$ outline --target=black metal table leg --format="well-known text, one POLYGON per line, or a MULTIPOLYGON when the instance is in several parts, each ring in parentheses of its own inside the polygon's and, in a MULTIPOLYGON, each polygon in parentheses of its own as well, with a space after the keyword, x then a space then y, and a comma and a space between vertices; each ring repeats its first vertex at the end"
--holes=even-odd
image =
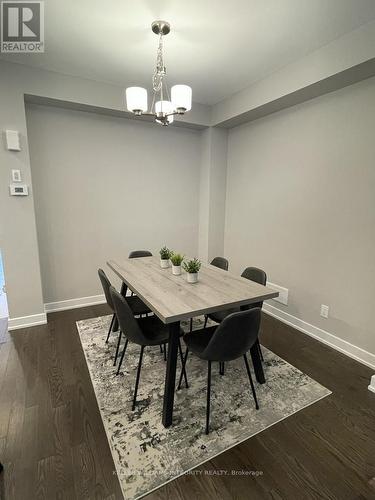
POLYGON ((180 322, 176 322, 169 325, 169 335, 168 356, 167 361, 165 383, 164 396, 163 409, 162 422, 165 427, 169 427, 172 423, 175 387, 177 360, 180 329, 180 322))
POLYGON ((251 347, 250 352, 255 373, 256 379, 259 383, 263 384, 265 383, 265 379, 262 362, 260 356, 259 350, 257 345, 256 343, 251 347))

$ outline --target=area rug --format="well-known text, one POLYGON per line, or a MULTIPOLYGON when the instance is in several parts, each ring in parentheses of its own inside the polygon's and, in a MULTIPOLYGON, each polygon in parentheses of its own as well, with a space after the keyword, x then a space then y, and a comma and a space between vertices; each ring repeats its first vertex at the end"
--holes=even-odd
MULTIPOLYGON (((204 431, 206 404, 207 363, 192 355, 188 357, 187 368, 189 387, 176 391, 174 409, 173 426, 167 429, 162 424, 161 419, 165 370, 165 363, 158 347, 145 348, 138 394, 136 411, 131 411, 131 407, 140 347, 129 344, 124 360, 122 372, 116 377, 113 359, 118 333, 113 333, 108 345, 105 341, 111 317, 107 316, 77 322, 77 327, 118 476, 125 500, 133 500, 142 497, 159 487, 285 418, 328 395, 330 391, 267 349, 263 348, 266 383, 262 385, 255 383, 260 409, 255 410, 243 359, 226 364, 225 376, 221 376, 215 363, 212 368, 211 417, 211 433, 207 436, 204 431)), ((202 328, 203 318, 195 318, 194 329, 202 328)), ((187 330, 190 326, 186 323, 181 326, 187 330)), ((177 378, 181 368, 179 363, 177 371, 177 378)))

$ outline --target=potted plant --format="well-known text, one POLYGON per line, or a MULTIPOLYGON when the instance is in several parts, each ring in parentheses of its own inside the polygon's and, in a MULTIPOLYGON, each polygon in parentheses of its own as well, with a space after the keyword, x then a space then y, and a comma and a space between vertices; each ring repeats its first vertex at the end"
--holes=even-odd
POLYGON ((170 259, 170 260, 172 264, 172 271, 173 275, 181 275, 181 265, 184 259, 184 256, 178 253, 176 253, 172 252, 170 259))
POLYGON ((190 283, 196 283, 198 280, 198 273, 201 267, 201 261, 196 258, 190 260, 183 263, 183 267, 184 269, 187 273, 187 282, 190 283))
POLYGON ((165 246, 161 248, 159 252, 160 254, 160 264, 161 268, 168 268, 170 265, 170 260, 171 254, 172 252, 165 246))

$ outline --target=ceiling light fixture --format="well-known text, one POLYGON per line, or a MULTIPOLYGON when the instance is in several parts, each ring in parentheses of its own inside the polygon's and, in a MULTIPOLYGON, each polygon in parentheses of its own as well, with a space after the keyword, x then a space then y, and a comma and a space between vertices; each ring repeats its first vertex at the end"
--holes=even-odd
POLYGON ((182 115, 191 109, 192 99, 192 90, 190 86, 184 85, 176 85, 172 86, 170 95, 166 81, 166 69, 164 65, 163 50, 163 36, 167 35, 170 31, 170 25, 168 22, 159 20, 152 23, 151 27, 153 32, 159 36, 159 42, 157 51, 156 66, 152 79, 153 95, 152 104, 148 112, 148 101, 147 90, 142 87, 128 87, 126 90, 126 99, 127 109, 137 116, 144 115, 153 116, 156 122, 164 126, 167 126, 172 123, 175 115, 182 115))

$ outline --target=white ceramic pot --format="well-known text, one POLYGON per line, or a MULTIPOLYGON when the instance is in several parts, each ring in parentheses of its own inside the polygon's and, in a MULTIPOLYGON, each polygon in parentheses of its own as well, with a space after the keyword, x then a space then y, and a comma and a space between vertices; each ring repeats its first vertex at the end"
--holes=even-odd
POLYGON ((166 269, 164 268, 169 268, 170 266, 170 260, 168 259, 160 259, 160 264, 161 268, 166 269))
POLYGON ((181 275, 181 265, 173 265, 172 263, 172 271, 173 275, 181 275))
POLYGON ((194 283, 198 282, 198 273, 187 273, 187 282, 190 283, 194 283))

